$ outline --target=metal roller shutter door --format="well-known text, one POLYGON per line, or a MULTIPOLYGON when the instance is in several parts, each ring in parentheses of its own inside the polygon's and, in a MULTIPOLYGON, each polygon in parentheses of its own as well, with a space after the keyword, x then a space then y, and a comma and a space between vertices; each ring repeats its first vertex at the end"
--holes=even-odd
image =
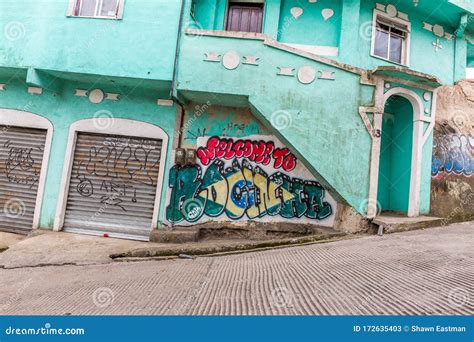
POLYGON ((162 140, 157 140, 124 136, 103 135, 86 133, 78 133, 77 137, 65 216, 64 231, 98 235, 107 234, 112 237, 126 238, 141 240, 148 240, 152 225, 152 220, 155 202, 162 144, 162 140))
POLYGON ((19 233, 27 233, 33 229, 33 220, 36 204, 40 176, 47 132, 46 130, 42 130, 18 127, 0 126, 0 231, 14 232, 19 233))

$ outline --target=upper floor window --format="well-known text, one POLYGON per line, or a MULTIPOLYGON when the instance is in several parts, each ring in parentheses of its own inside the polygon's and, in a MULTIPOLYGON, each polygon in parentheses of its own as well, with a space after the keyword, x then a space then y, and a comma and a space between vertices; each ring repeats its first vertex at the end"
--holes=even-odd
POLYGON ((226 30, 231 31, 262 33, 263 19, 263 3, 253 2, 244 2, 236 1, 234 2, 229 2, 228 5, 226 26, 226 30))
POLYGON ((117 19, 121 19, 123 10, 124 0, 71 0, 71 4, 70 9, 68 15, 71 16, 97 18, 117 19))
POLYGON ((409 62, 409 43, 410 27, 408 22, 387 17, 382 14, 376 14, 373 31, 372 40, 372 55, 376 57, 384 59, 388 61, 403 65, 408 66, 409 62))

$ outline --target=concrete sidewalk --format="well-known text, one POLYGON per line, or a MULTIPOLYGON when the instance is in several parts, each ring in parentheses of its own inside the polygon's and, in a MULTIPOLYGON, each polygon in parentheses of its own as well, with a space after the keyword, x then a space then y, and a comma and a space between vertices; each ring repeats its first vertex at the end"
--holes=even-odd
POLYGON ((218 257, 198 257, 192 260, 183 259, 139 262, 117 262, 109 264, 77 266, 69 265, 11 269, 0 269, 0 314, 5 315, 395 315, 474 315, 474 225, 470 223, 381 236, 369 236, 354 240, 349 240, 218 257))
POLYGON ((106 238, 60 232, 53 232, 41 230, 36 230, 29 236, 23 237, 16 234, 17 240, 12 242, 13 238, 4 234, 8 233, 0 233, 0 244, 9 241, 9 249, 0 254, 0 267, 4 268, 35 267, 47 265, 76 265, 99 264, 111 262, 110 254, 117 253, 140 247, 143 247, 144 242, 106 238))
POLYGON ((24 239, 25 237, 21 235, 3 232, 0 232, 0 253, 6 250, 17 243, 24 239))
POLYGON ((220 253, 226 253, 268 249, 285 246, 290 246, 327 241, 343 238, 346 235, 329 229, 321 229, 318 234, 293 238, 266 240, 220 239, 209 239, 181 244, 144 242, 75 234, 62 232, 56 232, 37 230, 27 237, 8 233, 0 233, 0 243, 10 247, 0 255, 0 268, 10 269, 15 268, 70 265, 87 265, 111 263, 114 259, 127 260, 131 258, 164 258, 177 257, 181 255, 206 255, 220 253))

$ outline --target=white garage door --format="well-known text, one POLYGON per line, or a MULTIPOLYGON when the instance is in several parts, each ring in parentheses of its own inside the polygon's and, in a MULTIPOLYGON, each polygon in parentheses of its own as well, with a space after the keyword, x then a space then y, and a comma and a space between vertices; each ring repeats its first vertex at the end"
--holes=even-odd
POLYGON ((65 231, 97 235, 107 234, 112 237, 126 238, 141 240, 148 240, 151 229, 156 195, 162 145, 162 141, 158 140, 126 136, 104 135, 85 133, 78 133, 77 137, 65 216, 64 227, 65 231))

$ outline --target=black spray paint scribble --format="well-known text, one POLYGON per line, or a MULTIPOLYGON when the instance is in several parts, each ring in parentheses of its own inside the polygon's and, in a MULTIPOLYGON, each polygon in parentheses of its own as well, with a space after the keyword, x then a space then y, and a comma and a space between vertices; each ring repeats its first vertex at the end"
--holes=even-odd
POLYGON ((117 138, 107 138, 102 145, 94 146, 89 149, 86 158, 76 156, 76 172, 74 176, 79 182, 75 189, 83 197, 94 197, 98 204, 106 204, 111 207, 117 208, 126 213, 128 204, 138 202, 137 187, 155 187, 158 176, 160 157, 160 148, 155 141, 145 139, 117 138))
POLYGON ((44 150, 44 146, 43 145, 32 147, 24 147, 14 146, 10 140, 7 140, 2 147, 7 151, 8 156, 5 160, 5 174, 9 183, 21 184, 29 186, 30 189, 34 187, 39 181, 41 169, 41 160, 35 160, 33 152, 36 150, 42 154, 44 150))

